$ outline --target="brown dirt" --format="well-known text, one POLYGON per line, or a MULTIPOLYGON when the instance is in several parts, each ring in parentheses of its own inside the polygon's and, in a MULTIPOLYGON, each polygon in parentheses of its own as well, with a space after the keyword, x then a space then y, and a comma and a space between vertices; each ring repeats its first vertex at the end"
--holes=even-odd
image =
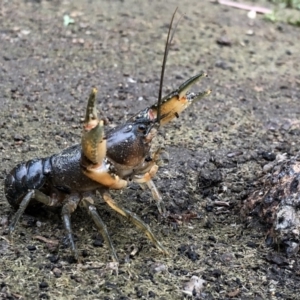
MULTIPOLYGON (((14 212, 5 199, 2 184, 0 191, 1 225, 0 254, 0 299, 11 299, 179 299, 188 298, 181 290, 194 274, 206 281, 206 287, 189 298, 201 299, 298 299, 300 280, 299 255, 289 258, 268 245, 264 228, 261 224, 240 217, 240 209, 249 192, 256 188, 257 179, 263 175, 262 168, 268 162, 266 153, 286 153, 291 156, 299 151, 300 75, 299 29, 283 23, 269 23, 259 16, 251 22, 245 12, 203 1, 116 1, 1 1, 0 8, 0 121, 1 179, 18 163, 36 157, 48 156, 80 141, 80 130, 87 97, 92 86, 98 87, 100 104, 113 125, 121 123, 132 114, 156 101, 164 45, 169 21, 176 5, 185 16, 179 24, 167 65, 164 92, 168 92, 199 71, 206 70, 210 76, 194 89, 213 89, 212 95, 183 113, 180 118, 162 129, 159 139, 170 154, 170 164, 159 170, 156 180, 170 212, 188 218, 178 225, 175 219, 161 220, 154 205, 149 206, 151 195, 134 185, 124 191, 112 193, 115 199, 150 223, 152 229, 171 254, 163 257, 136 228, 120 219, 101 202, 97 207, 107 225, 120 259, 118 274, 110 268, 107 246, 99 247, 99 237, 86 213, 78 209, 72 218, 77 247, 83 255, 81 264, 76 264, 69 259, 70 249, 64 244, 64 232, 59 213, 42 211, 24 215, 14 235, 14 244, 7 243, 5 234, 9 220, 14 212), (34 238, 40 236, 59 241, 58 248, 34 238), (65 27, 63 23, 63 15, 70 15, 76 22, 65 27), (190 213, 196 214, 198 218, 188 219, 190 213), (129 255, 137 246, 137 255, 129 255)), ((269 6, 268 1, 252 1, 259 5, 269 6)))

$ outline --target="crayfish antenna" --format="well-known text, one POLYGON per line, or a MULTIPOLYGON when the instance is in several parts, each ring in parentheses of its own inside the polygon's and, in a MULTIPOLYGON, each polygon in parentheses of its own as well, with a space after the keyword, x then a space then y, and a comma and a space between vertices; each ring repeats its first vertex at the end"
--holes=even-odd
POLYGON ((157 106, 157 115, 156 119, 159 125, 160 125, 161 117, 161 112, 162 94, 162 89, 163 85, 164 75, 168 54, 172 40, 179 22, 181 20, 179 19, 175 27, 171 36, 170 38, 170 36, 175 16, 178 9, 178 7, 176 7, 176 8, 172 16, 172 18, 169 27, 168 34, 166 42, 163 60, 161 73, 160 80, 159 92, 157 106))
POLYGON ((210 94, 211 93, 210 89, 204 92, 196 93, 188 93, 188 89, 200 79, 208 75, 204 73, 200 73, 192 77, 185 82, 177 89, 166 96, 167 97, 162 98, 162 90, 167 58, 173 37, 176 31, 180 18, 178 21, 171 35, 174 18, 178 8, 176 8, 173 14, 169 27, 165 48, 160 79, 159 94, 157 103, 150 107, 151 115, 157 121, 158 127, 167 123, 177 116, 192 103, 201 98, 210 94))
POLYGON ((82 138, 81 143, 84 156, 94 164, 102 164, 103 160, 106 155, 106 142, 104 130, 104 121, 98 119, 96 104, 96 99, 97 89, 93 88, 90 94, 88 101, 84 123, 83 127, 82 138))

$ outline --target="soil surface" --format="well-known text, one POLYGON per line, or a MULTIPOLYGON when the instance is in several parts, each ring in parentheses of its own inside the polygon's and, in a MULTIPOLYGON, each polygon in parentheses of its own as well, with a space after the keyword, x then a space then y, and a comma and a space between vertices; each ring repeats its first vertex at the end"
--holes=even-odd
MULTIPOLYGON (((81 259, 77 264, 72 259, 59 212, 44 210, 25 212, 15 232, 13 243, 7 243, 7 227, 14 212, 5 199, 2 183, 0 189, 0 285, 0 299, 270 299, 299 299, 300 285, 300 267, 299 254, 288 257, 270 242, 264 224, 251 216, 241 216, 241 208, 251 192, 259 187, 258 180, 264 175, 263 167, 280 154, 295 155, 299 150, 300 53, 299 49, 300 29, 283 23, 269 23, 261 15, 252 20, 247 17, 247 12, 199 0, 179 1, 31 1, 1 0, 0 7, 0 121, 1 180, 17 164, 33 158, 49 156, 80 141, 87 97, 92 87, 97 87, 99 104, 110 121, 109 127, 119 124, 141 109, 156 102, 163 54, 169 22, 176 5, 184 16, 178 26, 167 63, 164 95, 201 70, 210 75, 194 87, 194 91, 212 89, 212 94, 182 113, 178 119, 162 128, 155 145, 163 144, 170 156, 169 164, 160 168, 155 181, 162 194, 169 214, 166 219, 160 216, 149 192, 134 184, 122 191, 112 192, 113 197, 119 203, 142 217, 169 252, 168 256, 163 255, 131 224, 120 218, 100 200, 96 207, 107 226, 120 261, 118 268, 111 262, 108 249, 86 212, 79 208, 72 216, 73 229, 81 259)), ((268 1, 251 1, 256 5, 271 6, 268 1)))

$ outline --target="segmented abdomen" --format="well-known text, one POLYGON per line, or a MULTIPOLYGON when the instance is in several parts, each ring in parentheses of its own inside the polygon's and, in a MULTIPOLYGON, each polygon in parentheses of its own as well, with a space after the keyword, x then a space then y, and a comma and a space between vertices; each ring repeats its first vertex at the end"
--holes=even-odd
POLYGON ((45 183, 47 179, 47 175, 51 174, 52 167, 50 158, 43 158, 41 159, 34 159, 18 165, 10 171, 5 180, 4 189, 5 195, 9 203, 14 207, 18 207, 22 199, 30 189, 40 189, 45 183))

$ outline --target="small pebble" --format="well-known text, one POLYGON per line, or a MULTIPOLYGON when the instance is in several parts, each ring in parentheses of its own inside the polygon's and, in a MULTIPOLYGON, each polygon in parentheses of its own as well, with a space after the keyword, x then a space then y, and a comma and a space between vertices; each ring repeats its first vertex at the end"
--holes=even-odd
POLYGON ((60 269, 56 268, 55 267, 52 271, 56 278, 57 276, 57 278, 60 277, 61 277, 62 273, 62 271, 60 269))
POLYGON ((25 139, 19 134, 15 134, 13 138, 14 138, 14 141, 22 141, 25 139))
POLYGON ((215 65, 215 66, 224 70, 227 70, 229 67, 227 63, 224 61, 220 60, 216 62, 215 65))
POLYGON ((262 152, 262 156, 265 160, 270 161, 274 161, 276 159, 276 155, 274 153, 270 152, 262 152))
POLYGON ((224 46, 231 46, 231 42, 229 38, 226 36, 221 36, 221 37, 217 39, 217 44, 224 46))
POLYGON ((47 258, 49 259, 51 263, 57 263, 59 261, 60 257, 55 255, 52 255, 47 258))
POLYGON ((156 294, 152 291, 149 291, 148 294, 149 298, 155 298, 156 294))
POLYGON ((48 283, 43 281, 43 283, 42 281, 39 285, 40 289, 43 289, 48 287, 49 286, 48 283))
POLYGON ((219 269, 215 269, 212 271, 212 275, 216 278, 218 278, 222 275, 222 271, 219 269))
POLYGON ((290 50, 286 50, 286 54, 288 55, 292 55, 292 52, 290 50))
POLYGON ((27 248, 29 251, 35 251, 36 250, 36 246, 34 245, 28 245, 27 248))
POLYGON ((103 244, 102 240, 100 240, 96 239, 95 241, 94 239, 93 246, 96 247, 102 247, 103 245, 103 244))
POLYGON ((192 297, 200 296, 200 293, 203 289, 206 282, 206 281, 194 275, 194 276, 191 277, 190 281, 185 284, 183 288, 183 293, 191 297, 194 296, 192 297))

